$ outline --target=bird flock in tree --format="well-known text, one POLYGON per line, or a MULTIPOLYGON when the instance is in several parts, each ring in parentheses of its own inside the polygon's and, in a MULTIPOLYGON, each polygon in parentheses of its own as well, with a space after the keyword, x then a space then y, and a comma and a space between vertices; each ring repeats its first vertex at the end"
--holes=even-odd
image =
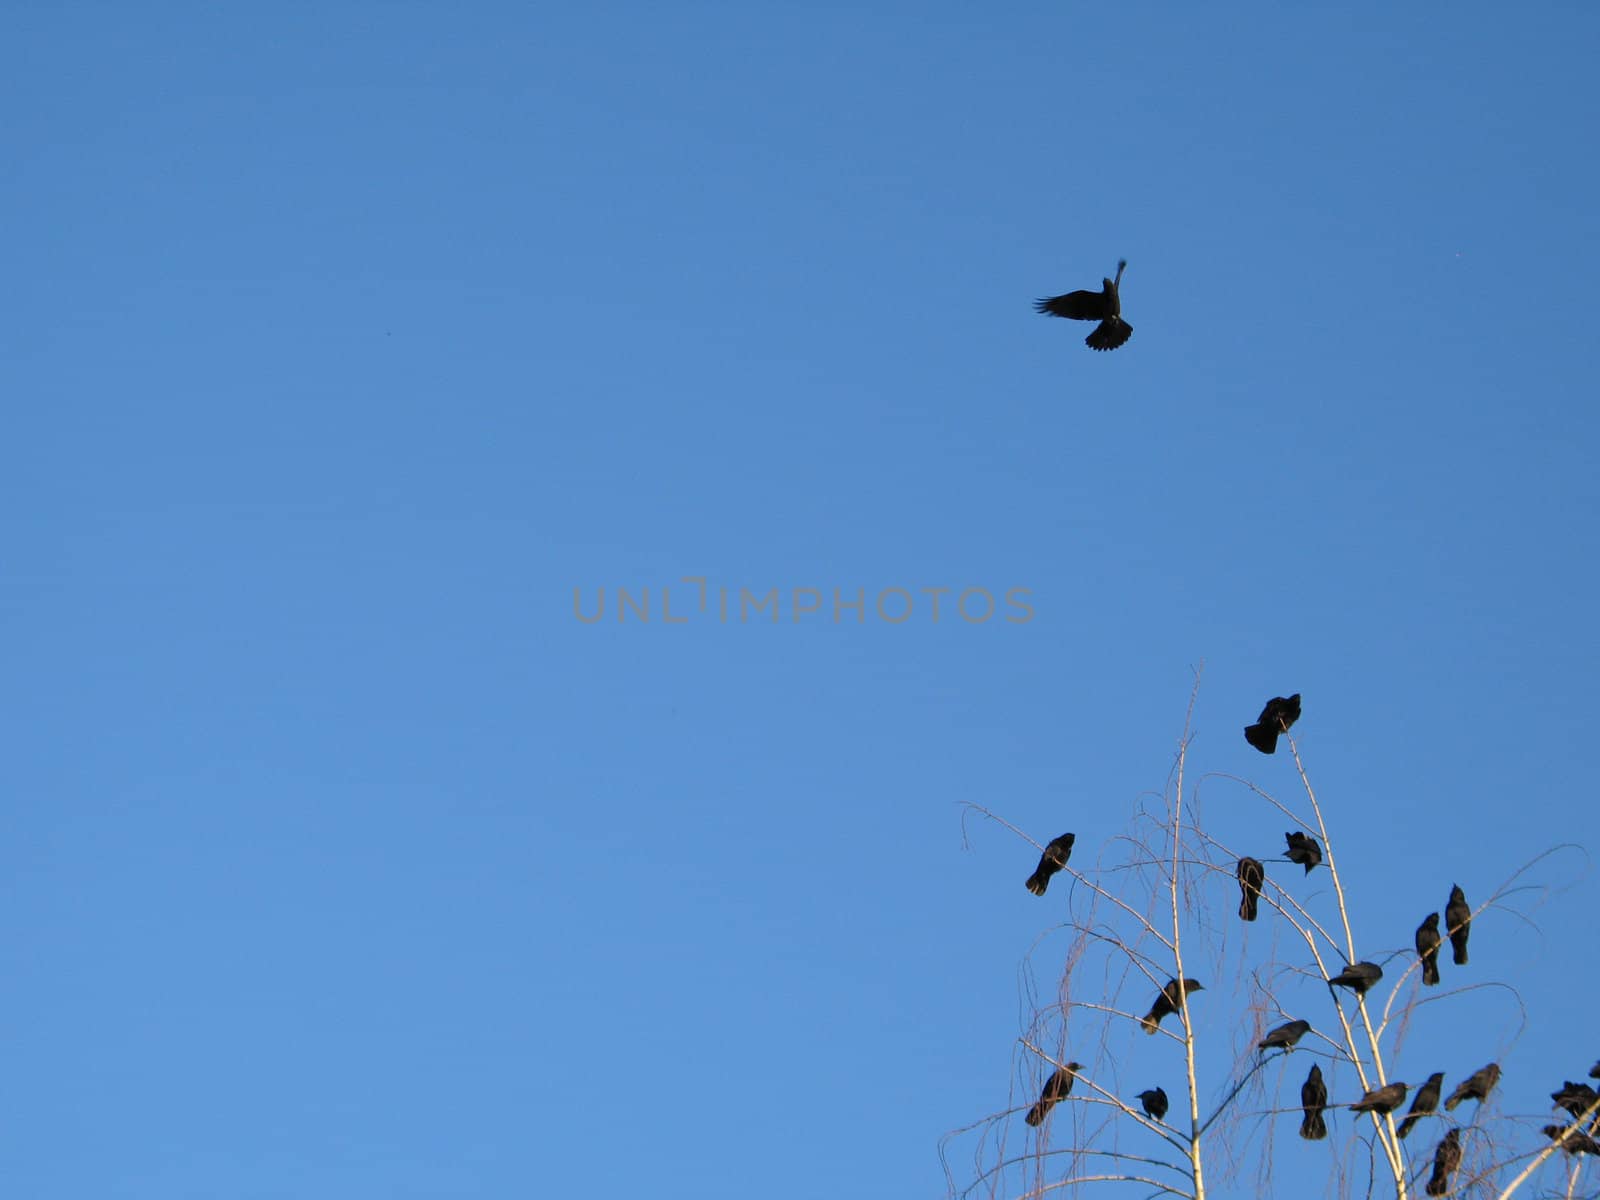
MULTIPOLYGON (((1445 933, 1440 935, 1440 913, 1429 913, 1415 931, 1415 949, 1421 963, 1423 986, 1437 986, 1441 980, 1437 956, 1447 936, 1455 966, 1466 966, 1473 911, 1460 885, 1452 884, 1444 911, 1445 933)), ((1121 321, 1117 289, 1125 262, 1120 262, 1116 280, 1105 280, 1103 294, 1081 291, 1038 302, 1039 311, 1079 319, 1103 321, 1087 342, 1095 349, 1113 349, 1127 341, 1132 327, 1121 321)), ((1600 1094, 1589 1084, 1566 1080, 1550 1099, 1574 1118, 1566 1125, 1545 1125, 1543 1133, 1568 1154, 1600 1154, 1600 1094)), ((1301 716, 1301 696, 1297 694, 1269 699, 1256 722, 1244 728, 1245 741, 1263 754, 1274 754, 1279 739, 1301 716)), ((1328 1093, 1319 1064, 1313 1064, 1301 1088, 1301 1137, 1310 1141, 1327 1138, 1328 1093)), ((1198 980, 1169 978, 1140 1022, 1146 1033, 1156 1035, 1164 1017, 1176 1014, 1188 1025, 1188 996, 1204 989, 1198 980)), ((1436 1146, 1426 1191, 1429 1196, 1446 1196, 1461 1162, 1460 1127, 1452 1127, 1436 1146)), ((1069 831, 1050 840, 1025 885, 1036 896, 1044 896, 1051 878, 1067 867, 1077 838, 1069 831)), ((1083 1064, 1072 1060, 1053 1072, 1025 1119, 1029 1126, 1039 1126, 1058 1102, 1068 1096, 1083 1064)), ((1236 875, 1241 894, 1239 915, 1245 922, 1255 922, 1267 872, 1262 859, 1246 856, 1238 860, 1236 875)), ((1418 1087, 1397 1133, 1402 1139, 1438 1109, 1446 1073, 1434 1072, 1418 1087)), ((1470 1074, 1443 1101, 1446 1113, 1470 1099, 1482 1104, 1500 1081, 1501 1067, 1493 1061, 1470 1074)), ((1349 1110, 1387 1118, 1404 1104, 1409 1090, 1406 1082, 1390 1081, 1367 1091, 1349 1110)), ((1330 989, 1345 988, 1361 997, 1384 976, 1381 966, 1361 960, 1325 980, 1330 989)), ((1288 1055, 1313 1026, 1297 1018, 1272 1029, 1255 1045, 1259 1055, 1276 1050, 1288 1055)), ((1322 846, 1305 831, 1288 831, 1284 860, 1303 866, 1306 875, 1323 862, 1322 846)), ((1169 1106, 1166 1091, 1156 1086, 1136 1095, 1146 1117, 1163 1123, 1169 1106)), ((1599 1060, 1588 1074, 1600 1080, 1599 1060)))

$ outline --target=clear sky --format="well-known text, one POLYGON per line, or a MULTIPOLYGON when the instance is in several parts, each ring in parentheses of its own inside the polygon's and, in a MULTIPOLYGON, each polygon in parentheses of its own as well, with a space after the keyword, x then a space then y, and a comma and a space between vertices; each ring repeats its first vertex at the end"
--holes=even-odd
MULTIPOLYGON (((1477 900, 1545 847, 1595 841, 1592 769, 1597 588, 1595 59, 1600 12, 1585 3, 1309 6, 857 4, 87 4, 0 4, 0 267, 0 729, 0 1180, 31 1200, 692 1195, 696 1198, 943 1195, 940 1136, 1021 1101, 1039 1075, 1019 1054, 1022 963, 1070 898, 1022 889, 1037 852, 996 824, 961 824, 960 802, 980 802, 1041 840, 1071 828, 1088 863, 1165 782, 1199 663, 1191 771, 1240 773, 1291 800, 1293 761, 1255 755, 1238 732, 1271 694, 1303 693, 1298 739, 1351 885, 1362 952, 1397 950, 1457 881, 1477 900), (1130 343, 1105 355, 1082 345, 1088 327, 1033 314, 1034 298, 1098 283, 1122 258, 1130 343), (716 618, 720 588, 784 595, 779 622, 716 618), (651 621, 616 620, 616 588, 651 589, 651 621), (988 622, 952 614, 966 588, 997 597, 988 622), (911 591, 910 619, 883 621, 872 598, 911 591), (793 619, 795 588, 821 592, 823 611, 793 619)), ((1569 1044, 1572 984, 1594 991, 1595 880, 1570 852, 1533 876, 1563 887, 1533 918, 1486 912, 1474 932, 1473 979, 1516 979, 1528 1024, 1503 1000, 1429 1006, 1397 1059, 1400 1076, 1505 1061, 1503 1109, 1534 1114, 1600 1047, 1569 1044)), ((1234 784, 1202 786, 1220 836, 1273 856, 1285 822, 1234 784)), ((1240 1016, 1207 996, 1217 1086, 1240 1016)), ((1031 961, 1048 995, 1060 965, 1044 946, 1031 961)))

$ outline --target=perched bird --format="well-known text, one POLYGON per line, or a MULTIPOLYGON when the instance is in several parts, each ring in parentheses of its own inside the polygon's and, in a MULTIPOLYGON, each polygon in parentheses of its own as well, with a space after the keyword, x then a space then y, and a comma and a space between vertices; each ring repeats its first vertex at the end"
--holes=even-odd
POLYGON ((1171 979, 1162 989, 1152 1006, 1150 1012, 1141 1019, 1141 1024, 1148 1034, 1154 1035, 1160 1022, 1165 1016, 1179 1011, 1180 999, 1194 991, 1203 990, 1203 985, 1192 979, 1185 979, 1180 986, 1176 979, 1171 979))
POLYGON ((1158 1121, 1163 1120, 1169 1108, 1168 1098, 1163 1088, 1157 1087, 1140 1093, 1137 1097, 1140 1101, 1146 1115, 1158 1121))
POLYGON ((1075 841, 1075 834, 1065 833, 1053 839, 1045 848, 1035 871, 1026 881, 1025 885, 1030 892, 1038 896, 1045 895, 1050 878, 1067 864, 1075 841))
POLYGON ((1346 967, 1337 975, 1327 980, 1329 986, 1342 986, 1350 988, 1359 995, 1363 994, 1382 977, 1382 969, 1376 964, 1364 961, 1346 967))
POLYGON ((1317 840, 1302 832, 1295 831, 1285 833, 1287 847, 1286 856, 1289 861, 1304 865, 1306 875, 1316 866, 1322 862, 1322 850, 1317 840))
POLYGON ((1475 1072, 1459 1085, 1445 1102, 1446 1111, 1453 1111, 1458 1104, 1468 1099, 1477 1100, 1481 1104, 1499 1080, 1501 1070, 1498 1064, 1491 1063, 1475 1072))
POLYGON ((1063 1067, 1057 1068, 1047 1080, 1043 1088, 1040 1100, 1031 1107, 1025 1117, 1026 1123, 1030 1126, 1039 1126, 1053 1106, 1070 1094, 1075 1077, 1074 1072, 1082 1068, 1083 1064, 1076 1062, 1069 1062, 1063 1067))
POLYGON ((1453 960, 1456 965, 1465 965, 1468 961, 1467 946, 1472 914, 1471 906, 1467 903, 1462 889, 1458 885, 1453 885, 1445 912, 1446 925, 1453 952, 1453 960))
POLYGON ((1437 985, 1440 981, 1437 959, 1442 940, 1438 929, 1439 914, 1435 912, 1429 914, 1415 932, 1415 946, 1422 963, 1422 983, 1427 986, 1437 985))
POLYGON ((1560 1143, 1563 1150, 1570 1154, 1588 1154, 1600 1156, 1600 1146, 1590 1135, 1558 1125, 1548 1125, 1542 1128, 1545 1136, 1560 1143))
POLYGON ((1599 1098, 1594 1088, 1584 1082, 1564 1081, 1563 1086, 1559 1091, 1551 1093, 1551 1098, 1557 1106, 1565 1109, 1575 1118, 1580 1116, 1599 1098))
POLYGON ((1434 1072, 1417 1092, 1406 1118, 1398 1129, 1398 1136, 1404 1139, 1423 1115, 1434 1112, 1438 1106, 1444 1072, 1434 1072))
POLYGON ((1251 857, 1243 857, 1238 861, 1236 872, 1241 891, 1239 914, 1242 919, 1248 922, 1257 920, 1257 905, 1265 875, 1263 863, 1251 857))
POLYGON ((1307 1020, 1294 1020, 1277 1027, 1267 1033, 1265 1037, 1257 1044, 1257 1049, 1262 1050, 1279 1047, 1289 1050, 1312 1028, 1307 1020))
POLYGON ((1263 708, 1256 724, 1245 727, 1244 734, 1248 743, 1263 754, 1274 754, 1279 734, 1285 732, 1297 721, 1301 714, 1301 700, 1299 692, 1287 698, 1277 696, 1269 700, 1263 708))
POLYGON ((1119 260, 1116 279, 1103 279, 1101 292, 1080 290, 1036 301, 1035 312, 1071 319, 1099 321, 1099 325, 1085 340, 1087 345, 1098 351, 1114 350, 1124 344, 1131 336, 1134 328, 1121 317, 1119 289, 1121 276, 1127 264, 1125 260, 1119 260))
POLYGON ((1327 1137, 1327 1128, 1322 1114, 1327 1106, 1327 1092, 1319 1066, 1313 1064, 1301 1089, 1301 1098, 1304 1115, 1300 1131, 1300 1137, 1310 1140, 1320 1140, 1327 1137))
POLYGON ((1442 1196, 1448 1192, 1451 1178, 1460 1166, 1462 1152, 1459 1142, 1459 1129, 1451 1129, 1436 1148, 1431 1178, 1426 1186, 1426 1193, 1431 1196, 1442 1196))
POLYGON ((1395 1082, 1368 1091, 1358 1103, 1349 1106, 1352 1111, 1363 1112, 1372 1112, 1380 1115, 1391 1113, 1404 1102, 1409 1086, 1402 1082, 1395 1082))

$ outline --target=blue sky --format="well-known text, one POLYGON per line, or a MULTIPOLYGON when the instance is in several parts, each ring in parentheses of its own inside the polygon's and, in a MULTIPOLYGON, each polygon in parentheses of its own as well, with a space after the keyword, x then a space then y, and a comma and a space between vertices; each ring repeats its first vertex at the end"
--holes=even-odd
MULTIPOLYGON (((1476 899, 1553 843, 1592 844, 1588 736, 1596 644, 1593 52, 1600 16, 1587 6, 1346 6, 1335 13, 1031 4, 994 12, 965 5, 8 5, 0 9, 5 293, 0 294, 0 552, 6 758, 0 879, 0 1177, 31 1198, 372 1197, 944 1194, 938 1139, 1038 1088, 1019 1055, 1022 962, 1070 901, 1021 888, 1037 852, 996 825, 961 827, 961 802, 980 802, 1041 840, 1072 828, 1090 862, 1164 783, 1201 661, 1190 770, 1246 775, 1292 799, 1292 761, 1255 756, 1238 734, 1271 694, 1304 694, 1298 737, 1352 890, 1360 946, 1394 950, 1457 881, 1476 899), (572 602, 621 587, 690 599, 689 577, 757 592, 1027 588, 1033 620, 794 621, 578 622, 572 602), (1124 256, 1129 345, 1100 355, 1030 301, 1098 281, 1124 256)), ((1528 1026, 1486 999, 1428 1006, 1399 1055, 1400 1076, 1505 1061, 1503 1111, 1534 1114, 1600 1047, 1563 1045, 1569 982, 1593 989, 1588 858, 1548 859, 1537 935, 1508 913, 1480 917, 1470 971, 1518 983, 1528 1026)), ((1219 837, 1275 854, 1284 821, 1234 786, 1201 789, 1219 837)), ((1060 965, 1045 942, 1030 961, 1048 995, 1060 965)), ((1215 1002, 1219 1063, 1241 1019, 1215 1002)), ((1279 1166, 1316 1161, 1289 1133, 1279 1166)))

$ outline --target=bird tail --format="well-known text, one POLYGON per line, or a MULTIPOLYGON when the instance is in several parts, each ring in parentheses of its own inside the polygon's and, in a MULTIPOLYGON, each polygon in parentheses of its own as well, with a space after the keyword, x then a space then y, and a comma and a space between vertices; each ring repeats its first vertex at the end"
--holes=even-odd
POLYGON ((1444 1196, 1448 1190, 1448 1181, 1443 1171, 1435 1169, 1426 1187, 1426 1194, 1430 1196, 1444 1196))
POLYGON ((1467 947, 1464 940, 1459 943, 1452 943, 1453 955, 1453 961, 1455 965, 1467 965, 1468 961, 1468 956, 1467 947))
POLYGON ((1275 752, 1279 732, 1263 723, 1245 727, 1244 734, 1248 743, 1262 753, 1271 755, 1275 752))
POLYGON ((1041 1124, 1049 1108, 1041 1102, 1036 1102, 1029 1110, 1025 1117, 1026 1124, 1030 1126, 1035 1127, 1041 1124))
POLYGON ((1447 1111, 1452 1111, 1462 1102, 1465 1097, 1458 1092, 1447 1099, 1444 1106, 1447 1111))
POLYGON ((1257 918, 1257 897, 1255 893, 1245 888, 1241 901, 1239 912, 1240 917, 1247 922, 1254 922, 1257 918))
POLYGON ((1300 1131, 1300 1136, 1308 1140, 1320 1140, 1327 1137, 1327 1129, 1322 1112, 1310 1112, 1305 1115, 1300 1131))
POLYGON ((1405 1138, 1411 1130, 1420 1119, 1420 1114, 1415 1114, 1409 1116, 1402 1122, 1397 1131, 1398 1137, 1405 1138))
POLYGON ((1086 345, 1098 351, 1107 351, 1116 349, 1127 341, 1133 331, 1132 326, 1119 316, 1110 316, 1103 321, 1085 339, 1086 345))
POLYGON ((1438 969, 1436 955, 1423 960, 1422 980, 1423 984, 1428 986, 1439 985, 1441 976, 1438 969))
POLYGON ((1030 892, 1038 897, 1046 893, 1050 876, 1042 872, 1037 871, 1026 880, 1025 885, 1030 892))

